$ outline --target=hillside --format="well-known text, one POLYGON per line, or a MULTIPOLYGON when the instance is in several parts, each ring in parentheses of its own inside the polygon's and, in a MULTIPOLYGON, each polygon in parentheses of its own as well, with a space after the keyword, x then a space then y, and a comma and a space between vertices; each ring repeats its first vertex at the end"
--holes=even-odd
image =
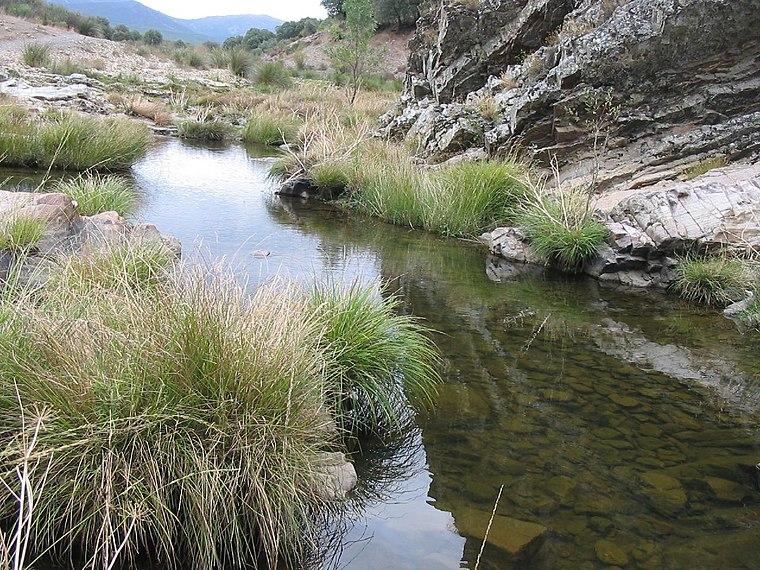
POLYGON ((69 9, 85 14, 107 18, 113 25, 122 24, 142 32, 152 28, 158 30, 168 39, 175 40, 179 39, 195 43, 206 41, 222 42, 230 36, 243 34, 252 27, 274 30, 283 21, 264 15, 242 15, 218 16, 195 19, 185 19, 175 18, 148 7, 134 0, 51 0, 51 3, 62 5, 69 9))

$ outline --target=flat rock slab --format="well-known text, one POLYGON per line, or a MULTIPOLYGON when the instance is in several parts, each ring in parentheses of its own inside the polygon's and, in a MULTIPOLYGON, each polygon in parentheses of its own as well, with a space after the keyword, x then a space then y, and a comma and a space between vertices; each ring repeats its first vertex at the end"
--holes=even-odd
POLYGON ((492 513, 468 508, 463 510, 457 510, 454 514, 457 528, 462 535, 482 540, 486 538, 486 542, 514 556, 526 553, 531 548, 537 545, 542 538, 548 532, 547 528, 539 524, 524 521, 497 514, 494 519, 487 537, 485 537, 491 515, 492 513))

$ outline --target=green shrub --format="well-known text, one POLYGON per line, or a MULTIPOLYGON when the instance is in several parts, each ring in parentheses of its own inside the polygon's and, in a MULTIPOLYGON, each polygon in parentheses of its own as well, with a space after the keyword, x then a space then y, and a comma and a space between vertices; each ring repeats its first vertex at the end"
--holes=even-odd
POLYGON ((251 117, 248 121, 242 133, 242 138, 244 142, 272 146, 276 146, 288 142, 293 142, 297 135, 299 126, 295 119, 288 117, 279 117, 271 115, 264 115, 258 114, 251 117))
POLYGON ((34 14, 34 9, 30 4, 26 3, 13 3, 5 7, 6 13, 12 16, 23 18, 31 18, 34 14))
POLYGON ((0 251, 4 250, 8 251, 17 252, 23 251, 34 247, 41 239, 45 230, 45 222, 37 218, 33 218, 21 214, 17 215, 13 215, 0 222, 0 251))
POLYGON ((429 402, 433 396, 439 379, 436 369, 437 357, 434 346, 417 320, 412 317, 396 314, 401 304, 400 298, 390 295, 384 297, 372 288, 355 284, 348 289, 332 285, 322 285, 314 287, 311 297, 312 309, 324 330, 321 345, 327 356, 327 388, 334 415, 350 433, 369 433, 382 434, 394 430, 399 424, 406 400, 429 402))
POLYGON ((750 279, 743 263, 739 260, 729 258, 725 256, 707 257, 689 257, 681 260, 676 269, 676 278, 672 285, 673 290, 686 300, 711 305, 724 306, 739 298, 750 285, 750 279))
POLYGON ((269 86, 275 86, 286 87, 292 84, 292 80, 290 74, 283 64, 278 61, 266 61, 260 63, 256 69, 254 78, 256 83, 269 86))
POLYGON ((229 51, 223 48, 215 47, 209 51, 209 59, 213 67, 219 69, 224 69, 230 67, 230 61, 231 59, 229 51))
POLYGON ((130 181, 121 177, 111 175, 105 176, 88 174, 60 182, 55 186, 55 191, 67 194, 76 202, 78 212, 82 215, 89 216, 109 211, 114 211, 121 215, 131 213, 136 203, 136 193, 130 181))
POLYGON ((180 123, 179 128, 179 136, 184 139, 206 141, 223 141, 231 137, 233 133, 233 127, 227 123, 220 121, 205 121, 191 120, 180 123))
POLYGON ((23 63, 31 67, 47 67, 50 63, 50 50, 49 46, 36 42, 25 45, 22 54, 22 59, 23 63))
POLYGON ((228 49, 229 67, 230 71, 235 75, 239 77, 247 77, 250 71, 252 61, 249 52, 242 48, 234 48, 229 50, 228 49))
POLYGON ((608 231, 604 224, 596 219, 587 194, 574 190, 560 190, 553 192, 533 188, 518 213, 518 224, 524 231, 535 251, 549 262, 557 265, 562 269, 572 271, 578 269, 584 262, 593 258, 608 235, 608 231))

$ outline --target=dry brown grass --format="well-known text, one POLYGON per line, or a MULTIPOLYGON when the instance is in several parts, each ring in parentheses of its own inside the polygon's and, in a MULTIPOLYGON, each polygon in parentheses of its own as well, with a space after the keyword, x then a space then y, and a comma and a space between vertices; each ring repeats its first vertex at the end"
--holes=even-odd
POLYGON ((167 126, 173 124, 173 116, 170 110, 165 104, 141 98, 136 98, 131 100, 127 101, 128 114, 148 119, 160 126, 167 126))

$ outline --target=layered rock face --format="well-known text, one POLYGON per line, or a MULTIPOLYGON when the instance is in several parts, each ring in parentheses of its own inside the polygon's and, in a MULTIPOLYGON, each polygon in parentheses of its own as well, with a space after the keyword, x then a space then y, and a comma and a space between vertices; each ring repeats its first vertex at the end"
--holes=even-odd
MULTIPOLYGON (((612 237, 584 271, 602 279, 639 286, 670 284, 677 255, 696 248, 756 249, 760 244, 760 123, 760 0, 498 0, 467 2, 445 0, 428 4, 413 40, 406 90, 396 109, 382 118, 382 134, 415 142, 429 161, 501 155, 519 150, 542 166, 556 160, 562 184, 582 185, 597 194, 599 215, 608 225, 612 237), (702 165, 720 166, 728 165, 696 177, 702 165)), ((517 228, 500 228, 485 237, 494 254, 519 263, 539 262, 517 228)))
POLYGON ((734 161, 760 153, 760 0, 498 0, 429 2, 413 39, 406 90, 397 108, 383 118, 382 131, 390 137, 415 139, 428 157, 442 159, 476 147, 497 155, 518 146, 544 162, 556 156, 565 178, 583 178, 598 170, 597 182, 600 188, 623 184, 633 188, 673 177, 695 163, 720 154, 734 161))

